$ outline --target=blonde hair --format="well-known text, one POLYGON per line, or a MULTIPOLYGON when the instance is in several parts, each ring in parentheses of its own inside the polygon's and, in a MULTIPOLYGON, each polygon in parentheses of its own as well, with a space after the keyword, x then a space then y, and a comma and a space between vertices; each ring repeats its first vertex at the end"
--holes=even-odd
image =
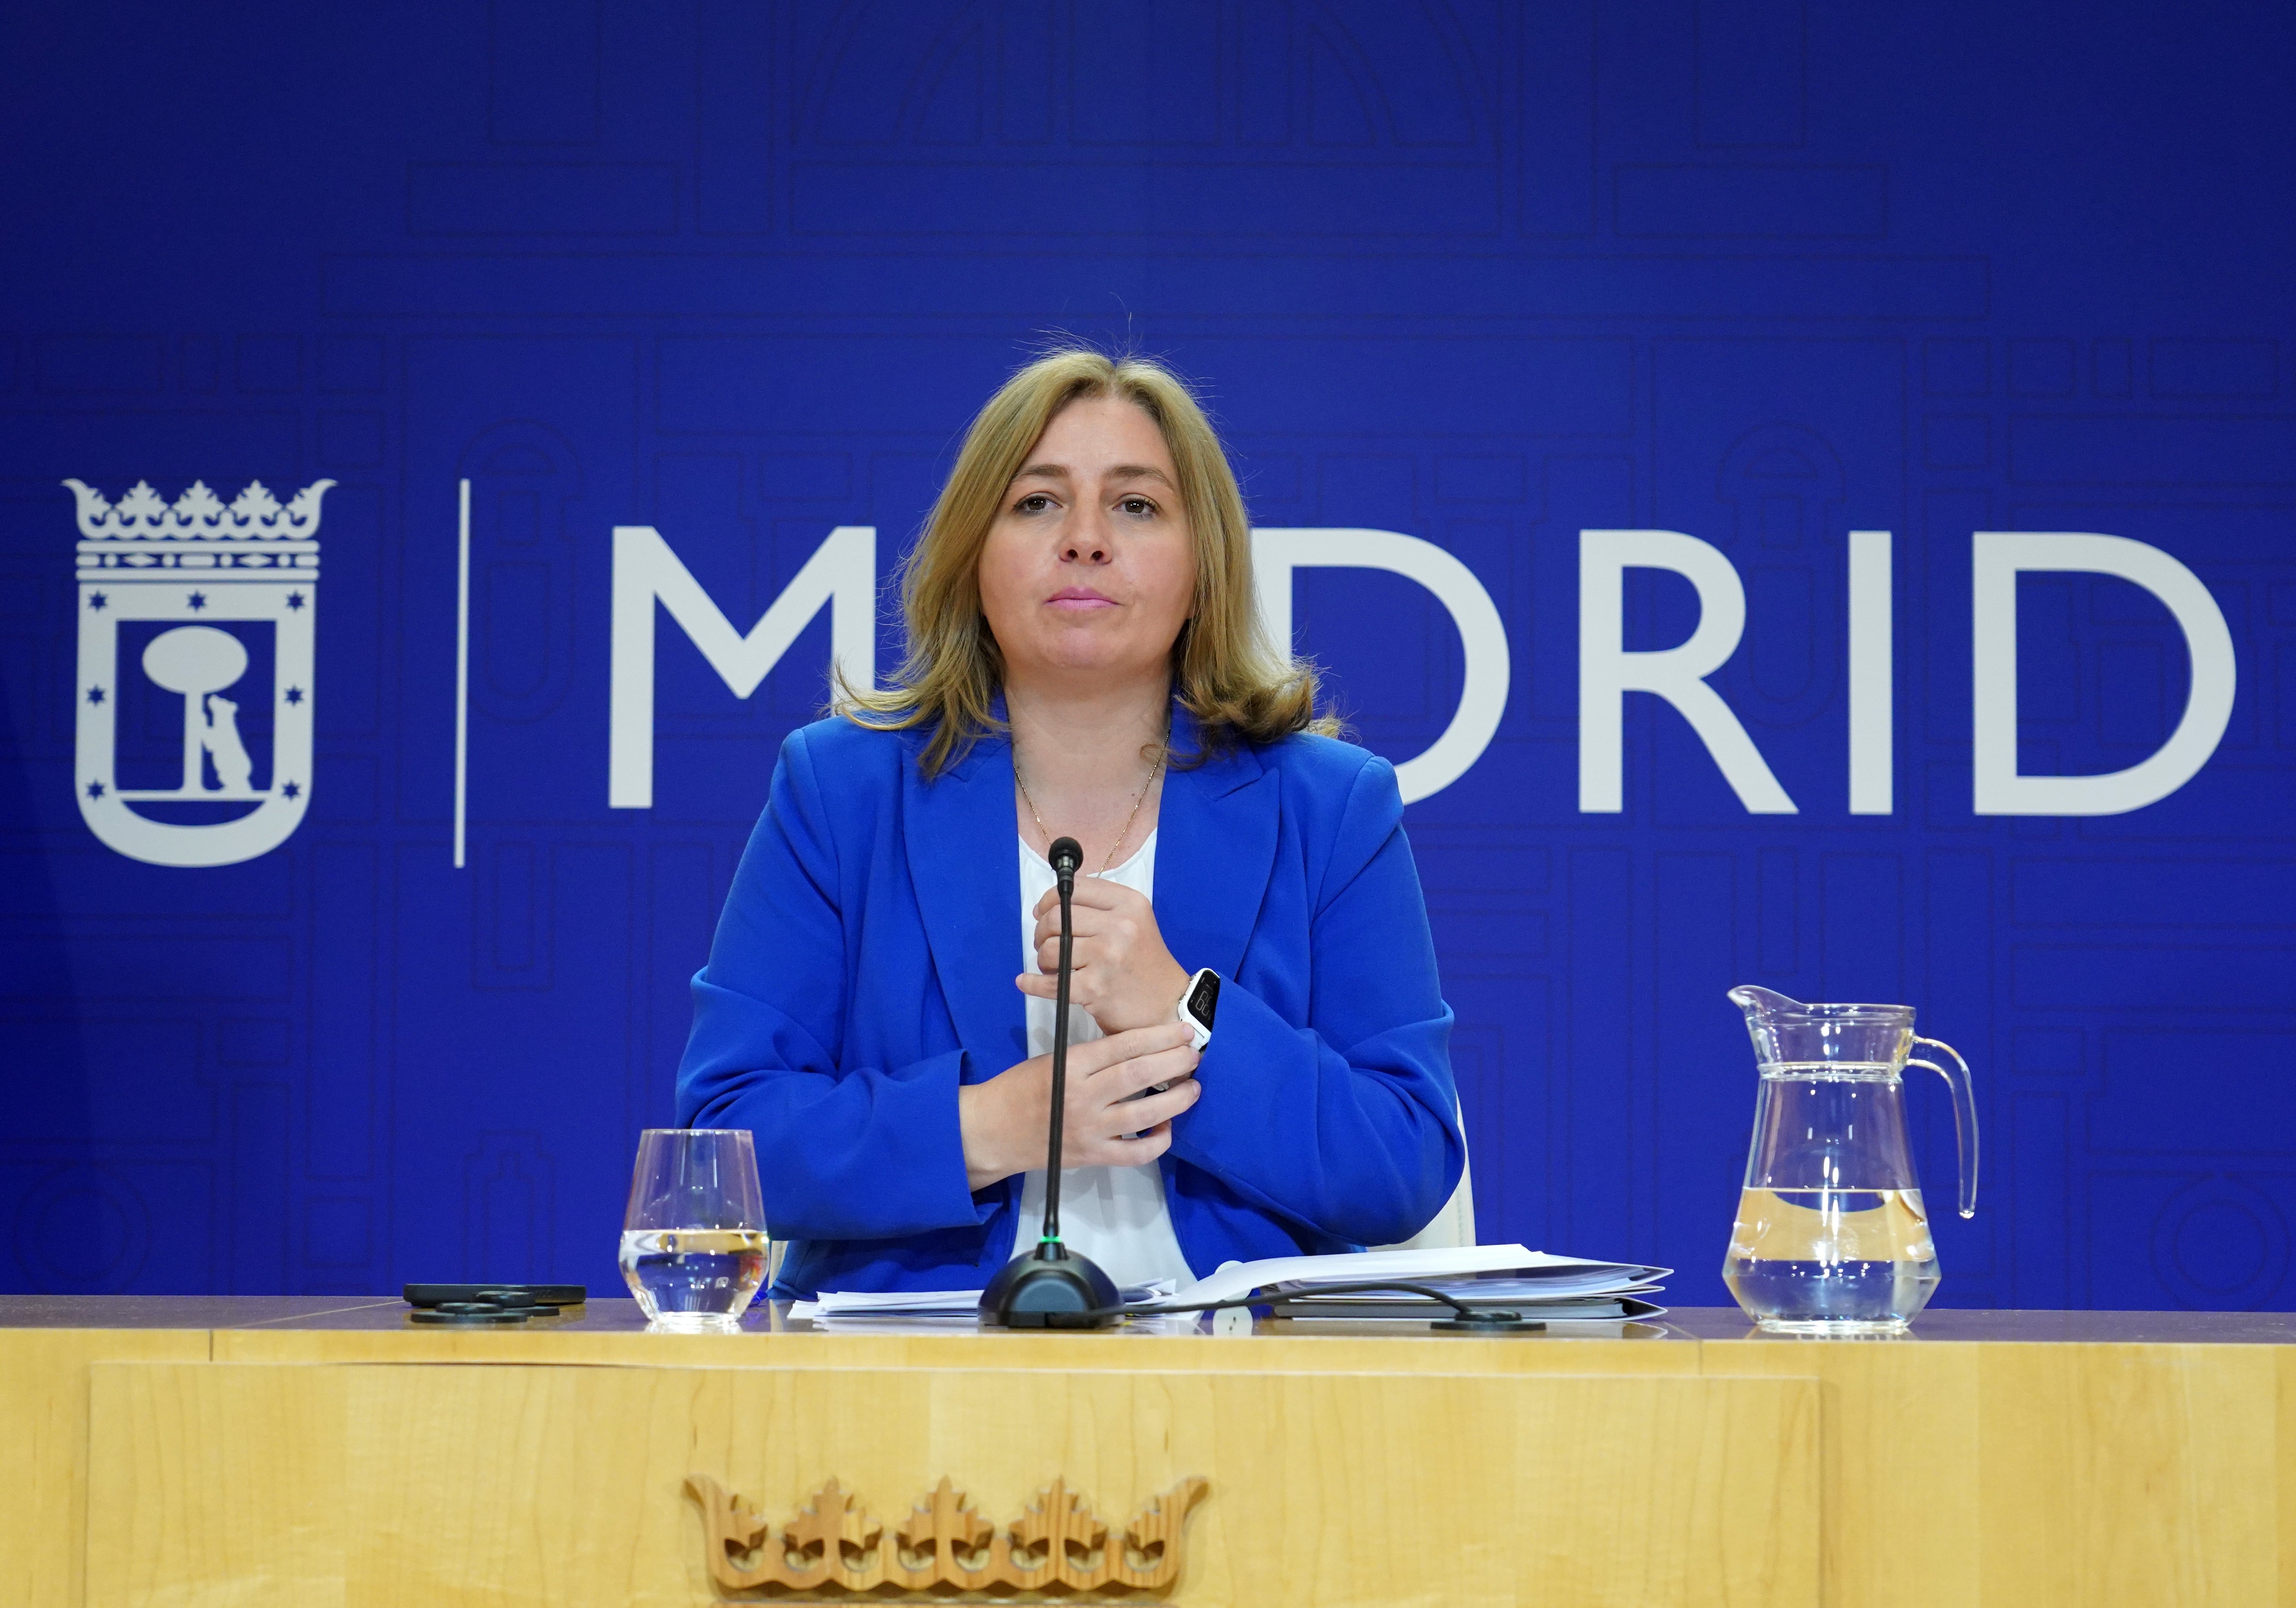
MULTIPOLYGON (((901 564, 900 595, 907 640, 905 656, 885 687, 872 691, 838 681, 832 711, 873 730, 932 729, 918 760, 927 780, 960 759, 982 734, 1003 728, 993 711, 1003 661, 982 611, 978 574, 980 555, 1008 488, 1056 413, 1080 399, 1111 398, 1135 403, 1157 423, 1173 459, 1197 558, 1194 603, 1171 650, 1175 695, 1197 721, 1205 751, 1268 742, 1304 729, 1337 735, 1339 721, 1315 713, 1317 683, 1314 668, 1270 644, 1259 625, 1252 580, 1250 528, 1240 489, 1213 427, 1185 381, 1152 359, 1111 357, 1089 348, 1064 346, 1021 367, 994 394, 974 419, 920 537, 901 564)), ((1174 757, 1182 765, 1201 760, 1200 753, 1174 757)))

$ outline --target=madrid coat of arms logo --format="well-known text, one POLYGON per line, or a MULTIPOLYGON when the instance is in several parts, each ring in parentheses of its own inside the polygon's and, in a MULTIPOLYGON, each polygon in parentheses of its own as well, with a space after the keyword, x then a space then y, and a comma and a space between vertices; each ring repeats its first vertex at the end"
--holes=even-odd
POLYGON ((78 479, 62 481, 77 496, 78 647, 76 788, 82 818, 99 839, 119 853, 146 863, 192 867, 229 865, 258 857, 284 842, 304 818, 312 787, 316 622, 321 500, 334 480, 318 480, 283 505, 258 480, 227 505, 199 481, 170 505, 142 481, 114 504, 78 479))

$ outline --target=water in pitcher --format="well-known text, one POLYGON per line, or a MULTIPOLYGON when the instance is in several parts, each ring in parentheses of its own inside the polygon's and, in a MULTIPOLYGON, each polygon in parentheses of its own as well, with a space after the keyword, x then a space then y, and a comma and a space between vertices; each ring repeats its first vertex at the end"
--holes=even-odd
POLYGON ((626 1230, 621 1237, 619 1262, 623 1276, 649 1321, 666 1328, 731 1329, 746 1311, 767 1275, 769 1237, 763 1230, 689 1228, 660 1230, 626 1230))
POLYGON ((1763 1326, 1775 1332, 1818 1333, 1901 1330, 1926 1304, 1940 1276, 1919 1188, 1868 1190, 1746 1188, 1742 1190, 1724 1270, 1724 1281, 1744 1309, 1763 1315, 1763 1326))

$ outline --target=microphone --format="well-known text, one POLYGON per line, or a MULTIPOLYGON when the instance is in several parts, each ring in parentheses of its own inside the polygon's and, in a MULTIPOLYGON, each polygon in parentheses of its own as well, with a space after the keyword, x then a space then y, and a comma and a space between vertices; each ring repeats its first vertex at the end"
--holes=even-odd
POLYGON ((1046 1202, 1039 1243, 1034 1251, 1017 1255, 990 1280, 978 1309, 982 1322, 1011 1327, 1092 1328, 1112 1323, 1119 1293, 1107 1274, 1091 1260, 1064 1247, 1059 1235, 1059 1209, 1062 1183, 1068 1015, 1072 961, 1071 900, 1075 876, 1082 865, 1082 850, 1074 838, 1063 836, 1050 843, 1046 857, 1056 875, 1061 913, 1054 1037, 1051 1055, 1051 1092, 1046 1202))

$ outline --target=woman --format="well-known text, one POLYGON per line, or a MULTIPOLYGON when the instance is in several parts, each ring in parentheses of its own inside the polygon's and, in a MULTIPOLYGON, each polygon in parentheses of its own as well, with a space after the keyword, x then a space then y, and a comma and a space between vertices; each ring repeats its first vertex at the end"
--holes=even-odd
POLYGON ((1207 1274, 1226 1262, 1404 1240, 1443 1207, 1464 1161, 1432 948, 1391 767, 1315 719, 1313 673, 1268 648, 1257 627, 1247 522, 1235 480, 1208 422, 1183 384, 1157 365, 1064 349, 1021 369, 977 417, 903 578, 908 653, 887 691, 846 691, 838 714, 789 736, 702 972, 678 1092, 683 1123, 754 1130, 771 1227, 791 1243, 775 1292, 977 1289, 1037 1232, 1046 1148, 1058 907, 1045 852, 1055 836, 1078 839, 1063 1181, 1062 1238, 1123 1284, 1207 1274), (1177 1007, 1203 971, 1220 980, 1209 1039, 1177 1007))

